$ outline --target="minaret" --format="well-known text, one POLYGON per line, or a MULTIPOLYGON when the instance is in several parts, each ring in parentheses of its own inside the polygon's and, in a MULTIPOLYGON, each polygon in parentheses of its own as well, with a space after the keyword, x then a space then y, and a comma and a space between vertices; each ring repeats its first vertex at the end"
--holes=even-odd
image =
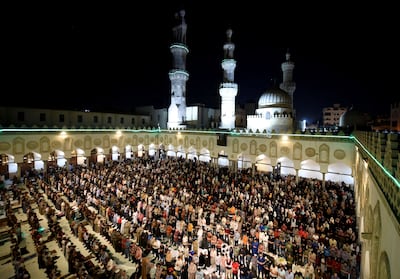
POLYGON ((189 51, 186 45, 186 35, 187 25, 185 21, 185 11, 183 10, 175 15, 178 21, 177 25, 173 27, 173 41, 170 46, 170 50, 173 56, 172 68, 169 72, 169 76, 171 83, 171 103, 168 109, 168 121, 167 125, 168 129, 185 129, 186 127, 185 123, 186 119, 186 82, 189 78, 189 74, 186 70, 186 56, 189 51))
POLYGON ((291 54, 290 56, 289 50, 287 50, 286 57, 286 61, 282 63, 281 67, 283 74, 283 81, 280 85, 280 89, 284 90, 285 91, 290 95, 292 102, 292 111, 293 109, 293 94, 296 88, 296 84, 293 80, 293 70, 295 66, 294 62, 290 60, 291 54))
POLYGON ((227 37, 227 42, 223 45, 224 54, 224 58, 221 65, 224 71, 223 74, 223 81, 220 85, 219 91, 221 98, 221 121, 220 128, 225 129, 235 129, 235 98, 237 94, 238 89, 238 85, 234 81, 234 71, 236 66, 236 62, 233 57, 235 46, 231 41, 232 34, 232 30, 228 29, 226 33, 227 37))

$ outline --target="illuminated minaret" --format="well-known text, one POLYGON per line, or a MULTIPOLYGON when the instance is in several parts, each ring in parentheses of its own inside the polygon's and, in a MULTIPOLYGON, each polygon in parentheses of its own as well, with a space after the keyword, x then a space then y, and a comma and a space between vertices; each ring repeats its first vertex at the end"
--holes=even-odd
POLYGON ((225 129, 231 129, 235 128, 235 98, 237 94, 238 89, 238 85, 234 81, 234 71, 236 66, 236 62, 233 57, 235 46, 231 41, 232 34, 232 30, 228 29, 226 33, 227 37, 227 42, 223 45, 224 54, 224 58, 221 65, 224 71, 223 74, 223 81, 220 85, 219 91, 221 98, 221 121, 220 128, 225 129))
POLYGON ((286 61, 282 63, 281 67, 283 74, 283 81, 280 85, 280 89, 281 89, 285 91, 290 95, 292 102, 292 111, 293 109, 293 94, 296 88, 296 84, 293 80, 293 70, 295 66, 294 62, 290 60, 290 56, 289 50, 287 50, 286 57, 286 61))
POLYGON ((169 72, 169 76, 171 83, 171 103, 168 109, 168 121, 167 125, 168 129, 179 128, 186 128, 185 122, 186 120, 186 83, 189 77, 189 75, 186 69, 186 56, 189 51, 186 45, 186 35, 187 25, 185 21, 185 11, 183 10, 175 15, 178 21, 177 25, 173 27, 173 41, 170 47, 170 50, 173 56, 172 68, 169 72))

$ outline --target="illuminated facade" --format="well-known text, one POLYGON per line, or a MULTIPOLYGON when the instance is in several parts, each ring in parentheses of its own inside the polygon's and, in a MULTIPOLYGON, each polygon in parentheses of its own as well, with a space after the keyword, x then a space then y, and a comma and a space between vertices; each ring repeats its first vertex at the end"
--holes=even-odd
POLYGON ((182 10, 177 16, 178 21, 179 19, 178 25, 173 28, 173 38, 174 42, 170 45, 170 50, 173 56, 173 68, 169 71, 169 76, 171 83, 171 102, 168 111, 168 120, 167 127, 170 129, 182 129, 186 128, 186 83, 189 77, 189 75, 186 69, 186 56, 189 51, 186 45, 186 35, 187 25, 185 21, 185 11, 182 10))
POLYGON ((294 64, 290 59, 290 54, 286 53, 286 61, 282 63, 283 77, 283 81, 278 88, 276 85, 272 88, 263 93, 259 99, 257 108, 254 115, 247 115, 247 130, 256 131, 267 133, 275 132, 278 133, 290 133, 294 130, 295 115, 293 107, 293 94, 295 90, 295 84, 292 79, 293 75, 294 64))

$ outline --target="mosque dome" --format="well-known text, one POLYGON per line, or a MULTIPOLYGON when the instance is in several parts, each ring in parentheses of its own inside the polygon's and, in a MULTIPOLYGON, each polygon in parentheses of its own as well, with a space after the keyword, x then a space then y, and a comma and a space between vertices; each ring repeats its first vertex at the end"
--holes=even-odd
POLYGON ((262 95, 259 99, 258 104, 258 108, 279 107, 286 107, 290 108, 292 103, 291 97, 290 97, 288 93, 281 89, 277 87, 276 87, 269 89, 264 93, 262 95))
POLYGON ((366 113, 360 111, 356 109, 351 108, 348 110, 340 117, 339 122, 339 126, 344 127, 366 127, 371 119, 371 117, 366 113))

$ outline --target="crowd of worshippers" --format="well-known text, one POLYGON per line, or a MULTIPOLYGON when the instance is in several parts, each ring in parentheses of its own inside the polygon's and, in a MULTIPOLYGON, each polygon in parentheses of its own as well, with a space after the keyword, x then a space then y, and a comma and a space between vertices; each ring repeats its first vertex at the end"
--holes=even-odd
MULTIPOLYGON (((220 168, 204 162, 170 158, 163 160, 135 159, 108 165, 94 164, 89 167, 77 166, 71 170, 64 168, 47 177, 45 186, 47 194, 54 195, 62 194, 69 202, 75 203, 80 215, 87 216, 95 231, 107 236, 116 250, 135 260, 136 247, 140 247, 146 255, 151 252, 161 264, 167 266, 166 276, 193 276, 193 266, 190 270, 190 263, 196 264, 196 274, 204 268, 214 267, 215 272, 208 274, 232 278, 239 275, 232 272, 228 261, 239 262, 240 277, 277 278, 329 278, 334 274, 348 278, 358 278, 360 262, 360 246, 357 238, 354 193, 352 186, 342 183, 290 176, 274 177, 264 173, 254 173, 250 170, 235 171, 225 168, 220 168), (180 268, 176 264, 179 259, 184 263, 180 268), (203 256, 209 260, 199 262, 203 256), (224 243, 229 250, 222 250, 224 243)), ((144 268, 141 264, 142 276, 155 273, 144 268)), ((61 198, 57 201, 62 211, 65 206, 61 198)))
MULTIPOLYGON (((6 230, 2 231, 1 239, 4 241, 10 241, 11 243, 10 247, 11 251, 11 259, 15 274, 15 279, 22 279, 31 278, 31 275, 27 269, 25 265, 25 261, 23 256, 29 252, 26 246, 26 236, 22 230, 21 226, 21 222, 19 221, 14 213, 14 210, 11 201, 16 200, 18 201, 23 195, 19 189, 13 184, 8 191, 0 190, 0 201, 4 202, 4 211, 6 216, 7 228, 5 225, 6 230)), ((5 243, 2 241, 1 246, 5 243)))
MULTIPOLYGON (((60 256, 57 256, 57 251, 53 250, 50 251, 47 244, 51 240, 58 230, 56 225, 52 221, 51 211, 46 215, 49 219, 48 223, 50 228, 48 239, 44 237, 45 228, 41 227, 40 223, 40 219, 32 208, 32 203, 37 202, 29 193, 21 190, 16 183, 9 188, 14 193, 12 201, 14 200, 21 205, 22 213, 26 214, 30 235, 26 235, 26 233, 21 226, 22 221, 17 218, 12 207, 7 205, 7 225, 11 228, 10 232, 13 263, 15 270, 15 278, 31 278, 31 275, 25 265, 25 259, 24 255, 32 254, 37 256, 37 260, 39 269, 44 269, 44 272, 49 279, 53 279, 60 278, 61 274, 60 270, 57 267, 57 260, 60 256), (33 240, 35 251, 28 251, 26 245, 27 237, 29 237, 33 240), (16 190, 19 194, 15 196, 15 188, 16 190), (16 196, 18 199, 14 199, 16 196)), ((38 199, 41 204, 42 197, 38 199)), ((1 193, 8 193, 6 191, 1 193)))
MULTIPOLYGON (((91 278, 124 279, 128 278, 126 270, 121 269, 117 269, 117 265, 110 250, 97 238, 95 234, 89 232, 86 227, 87 221, 92 219, 93 212, 88 209, 83 203, 77 206, 75 202, 64 201, 62 194, 51 190, 48 184, 41 184, 42 189, 47 195, 52 204, 45 199, 41 191, 32 191, 36 196, 39 213, 47 217, 49 234, 46 241, 55 240, 62 252, 68 264, 68 275, 72 274, 76 275, 78 279, 91 278), (72 239, 64 232, 58 221, 60 218, 66 216, 72 233, 78 240, 84 244, 84 248, 88 251, 88 255, 84 256, 79 250, 72 239), (55 209, 59 210, 57 214, 55 209)), ((39 267, 41 262, 39 257, 39 267)))

